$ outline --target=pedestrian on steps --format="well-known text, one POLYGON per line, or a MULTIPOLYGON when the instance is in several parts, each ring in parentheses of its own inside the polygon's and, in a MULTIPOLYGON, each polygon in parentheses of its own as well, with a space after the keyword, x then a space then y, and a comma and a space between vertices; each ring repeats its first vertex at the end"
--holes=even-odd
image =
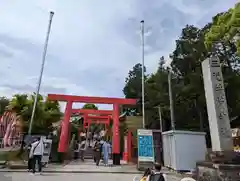
POLYGON ((83 162, 84 160, 84 155, 87 147, 86 138, 84 137, 82 137, 82 140, 79 146, 80 152, 80 158, 83 162))
POLYGON ((95 156, 96 165, 99 166, 99 164, 101 157, 101 144, 99 139, 98 139, 95 144, 94 146, 94 150, 95 156))
POLYGON ((79 141, 76 141, 74 151, 74 158, 76 161, 79 157, 80 148, 80 144, 79 141))

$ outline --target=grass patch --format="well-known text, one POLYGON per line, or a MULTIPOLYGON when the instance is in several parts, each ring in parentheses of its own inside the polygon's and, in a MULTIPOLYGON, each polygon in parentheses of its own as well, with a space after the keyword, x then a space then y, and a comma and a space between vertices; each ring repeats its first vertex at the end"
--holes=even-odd
POLYGON ((1 151, 0 154, 0 161, 19 161, 23 159, 23 156, 19 157, 18 154, 19 154, 19 150, 15 150, 13 151, 1 151))
POLYGON ((7 159, 7 153, 9 153, 5 151, 1 151, 0 154, 0 161, 6 161, 7 159))

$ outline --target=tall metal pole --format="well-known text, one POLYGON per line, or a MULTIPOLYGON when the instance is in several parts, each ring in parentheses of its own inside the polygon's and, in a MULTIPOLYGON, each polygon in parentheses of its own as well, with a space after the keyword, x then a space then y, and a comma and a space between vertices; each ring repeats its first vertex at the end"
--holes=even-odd
POLYGON ((172 130, 175 130, 175 124, 174 109, 173 101, 172 90, 172 74, 170 69, 169 68, 168 77, 169 92, 170 106, 170 110, 171 120, 171 124, 172 130))
POLYGON ((42 78, 44 69, 45 62, 47 50, 49 37, 51 28, 52 20, 54 14, 55 13, 51 11, 50 14, 49 23, 46 36, 44 48, 42 56, 42 61, 40 73, 38 83, 36 90, 36 92, 34 100, 33 108, 31 117, 30 122, 28 133, 30 136, 32 131, 32 126, 35 114, 36 107, 39 93, 41 85, 42 78))
POLYGON ((145 83, 144 79, 145 75, 144 77, 144 71, 145 67, 144 62, 144 20, 143 20, 139 23, 141 23, 141 32, 142 48, 142 118, 143 128, 145 128, 145 94, 144 81, 145 83))
POLYGON ((158 112, 159 116, 160 126, 161 134, 163 131, 163 126, 162 117, 161 110, 161 106, 158 106, 158 112))

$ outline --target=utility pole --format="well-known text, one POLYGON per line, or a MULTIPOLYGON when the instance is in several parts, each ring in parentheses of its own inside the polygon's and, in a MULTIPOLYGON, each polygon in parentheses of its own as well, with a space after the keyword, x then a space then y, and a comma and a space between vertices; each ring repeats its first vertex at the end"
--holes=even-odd
POLYGON ((49 37, 51 28, 52 20, 54 14, 55 13, 51 11, 50 14, 49 23, 46 36, 44 48, 42 56, 42 61, 40 73, 38 83, 36 90, 36 92, 34 100, 33 108, 31 117, 30 122, 28 133, 30 136, 32 131, 32 126, 35 114, 36 107, 39 93, 41 85, 42 79, 44 68, 46 56, 48 44, 49 37))
POLYGON ((161 110, 161 106, 159 104, 158 109, 159 118, 160 124, 160 128, 162 134, 163 131, 163 126, 162 117, 161 110))
POLYGON ((159 119, 160 123, 160 131, 163 132, 163 123, 162 119, 161 106, 160 105, 153 108, 157 108, 158 110, 159 119))
POLYGON ((143 20, 139 23, 141 23, 141 32, 142 48, 142 120, 143 128, 145 128, 145 90, 144 85, 145 87, 144 82, 145 84, 144 77, 145 77, 144 74, 145 76, 144 71, 145 67, 144 62, 144 20, 143 20))
POLYGON ((168 72, 168 77, 169 93, 170 107, 171 123, 172 130, 175 130, 175 124, 174 109, 173 101, 172 90, 172 76, 171 69, 169 69, 168 72))

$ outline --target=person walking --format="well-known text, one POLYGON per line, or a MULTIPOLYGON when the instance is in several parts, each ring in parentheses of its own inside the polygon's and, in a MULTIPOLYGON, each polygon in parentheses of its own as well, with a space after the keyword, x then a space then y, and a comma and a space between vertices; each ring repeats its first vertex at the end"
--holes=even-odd
POLYGON ((32 143, 30 153, 30 158, 32 158, 32 173, 35 174, 35 168, 36 162, 38 166, 38 170, 41 175, 42 169, 42 164, 41 162, 44 150, 44 146, 43 142, 41 138, 37 138, 35 142, 32 143))
POLYGON ((108 166, 108 161, 111 148, 111 147, 108 141, 105 141, 102 146, 103 155, 104 165, 107 166, 108 166))
POLYGON ((99 164, 101 157, 101 147, 100 140, 97 140, 94 146, 94 150, 95 156, 96 165, 99 166, 99 164))
POLYGON ((33 159, 31 155, 30 156, 31 148, 31 144, 30 142, 28 146, 27 146, 28 160, 28 172, 32 171, 32 163, 33 159))
POLYGON ((79 157, 80 147, 80 145, 79 141, 77 141, 75 142, 74 153, 74 158, 76 161, 79 157))
POLYGON ((80 158, 83 162, 84 160, 84 154, 86 150, 87 146, 86 139, 85 137, 81 137, 83 138, 80 140, 82 140, 79 146, 80 154, 80 158))

